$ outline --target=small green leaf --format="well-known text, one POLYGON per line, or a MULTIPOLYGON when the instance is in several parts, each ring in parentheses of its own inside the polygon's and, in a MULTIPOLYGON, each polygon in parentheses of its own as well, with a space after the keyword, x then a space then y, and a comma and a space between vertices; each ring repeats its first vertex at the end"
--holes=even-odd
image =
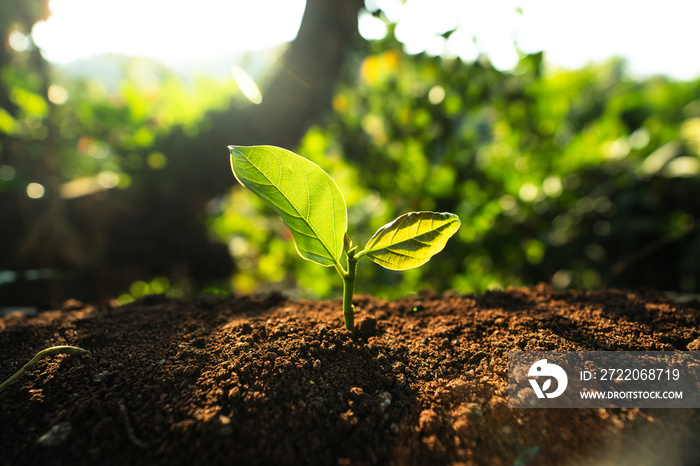
POLYGON ((459 228, 461 223, 457 215, 450 213, 422 212, 412 212, 400 216, 392 222, 380 228, 367 243, 365 253, 371 260, 384 267, 391 270, 404 270, 417 267, 425 263, 434 255, 443 249, 447 241, 459 228))
POLYGON ((238 181, 268 203, 281 217, 292 233, 297 250, 301 257, 324 266, 332 266, 338 263, 343 250, 345 232, 347 228, 347 209, 342 193, 330 176, 314 163, 290 151, 272 146, 229 146, 232 170, 238 181))

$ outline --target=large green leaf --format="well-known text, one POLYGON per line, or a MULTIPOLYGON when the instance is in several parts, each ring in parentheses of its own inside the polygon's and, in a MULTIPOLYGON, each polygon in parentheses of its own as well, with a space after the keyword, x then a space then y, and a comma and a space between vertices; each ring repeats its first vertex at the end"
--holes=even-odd
POLYGON ((343 195, 334 181, 316 164, 288 150, 270 146, 229 146, 232 170, 237 180, 264 200, 280 215, 292 233, 297 250, 301 257, 325 266, 331 266, 337 263, 342 253, 347 224, 347 210, 343 195))
POLYGON ((422 212, 412 212, 400 216, 392 222, 380 228, 367 243, 365 250, 366 255, 372 260, 385 268, 393 270, 404 270, 417 267, 425 263, 434 255, 443 249, 447 241, 459 228, 461 223, 457 215, 450 213, 422 212))

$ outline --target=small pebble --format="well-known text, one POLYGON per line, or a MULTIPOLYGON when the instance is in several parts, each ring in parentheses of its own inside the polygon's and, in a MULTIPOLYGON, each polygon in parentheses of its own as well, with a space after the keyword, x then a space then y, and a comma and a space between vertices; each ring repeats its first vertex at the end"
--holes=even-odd
POLYGON ((96 375, 93 380, 94 383, 98 383, 102 382, 104 378, 108 376, 110 373, 110 372, 106 370, 96 375))
POLYGON ((54 447, 59 445, 66 441, 72 430, 72 424, 68 421, 64 421, 53 426, 48 432, 44 434, 38 439, 37 443, 42 446, 47 447, 54 447))
POLYGON ((392 399, 392 395, 390 393, 385 391, 379 394, 379 398, 381 401, 379 407, 380 411, 383 412, 388 408, 391 403, 392 399))

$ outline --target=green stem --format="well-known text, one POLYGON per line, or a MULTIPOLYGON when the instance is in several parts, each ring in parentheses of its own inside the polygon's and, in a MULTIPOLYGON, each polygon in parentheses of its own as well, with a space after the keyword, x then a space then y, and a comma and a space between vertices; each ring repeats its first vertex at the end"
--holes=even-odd
POLYGON ((1 392, 18 378, 27 370, 33 366, 37 362, 44 357, 59 354, 73 354, 88 355, 92 354, 87 350, 78 347, 70 346, 55 346, 43 350, 38 353, 24 366, 7 380, 0 385, 0 392, 1 392))
POLYGON ((348 269, 347 273, 343 276, 343 313, 346 331, 347 330, 353 333, 355 332, 354 321, 354 307, 352 303, 355 282, 357 263, 358 258, 355 257, 355 253, 356 249, 351 249, 347 254, 348 269))

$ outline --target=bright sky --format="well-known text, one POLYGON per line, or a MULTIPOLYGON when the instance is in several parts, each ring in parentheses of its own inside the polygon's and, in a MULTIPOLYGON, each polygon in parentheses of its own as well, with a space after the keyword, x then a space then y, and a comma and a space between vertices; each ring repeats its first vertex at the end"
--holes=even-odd
MULTIPOLYGON (((548 0, 408 0, 405 5, 399 0, 366 0, 367 8, 381 7, 390 21, 399 23, 395 32, 409 53, 427 52, 461 57, 471 61, 485 52, 498 69, 510 70, 518 60, 515 45, 524 52, 545 50, 547 62, 568 68, 578 68, 592 61, 602 61, 614 55, 626 57, 631 71, 635 76, 662 73, 680 79, 692 79, 700 76, 697 33, 700 14, 700 0, 666 0, 662 2, 641 2, 637 0, 590 0, 583 2, 548 0), (446 41, 439 34, 457 28, 446 41)), ((53 17, 35 27, 34 38, 49 60, 60 63, 107 52, 156 57, 165 60, 226 56, 247 50, 259 50, 292 40, 296 36, 306 0, 50 0, 53 17)), ((387 31, 383 22, 367 13, 360 15, 360 32, 367 38, 379 38, 387 31)))
POLYGON ((136 56, 148 56, 166 60, 226 56, 249 50, 256 51, 290 41, 296 37, 306 0, 55 0, 50 0, 51 17, 45 22, 38 23, 32 32, 36 42, 50 61, 62 63, 107 52, 136 56))

